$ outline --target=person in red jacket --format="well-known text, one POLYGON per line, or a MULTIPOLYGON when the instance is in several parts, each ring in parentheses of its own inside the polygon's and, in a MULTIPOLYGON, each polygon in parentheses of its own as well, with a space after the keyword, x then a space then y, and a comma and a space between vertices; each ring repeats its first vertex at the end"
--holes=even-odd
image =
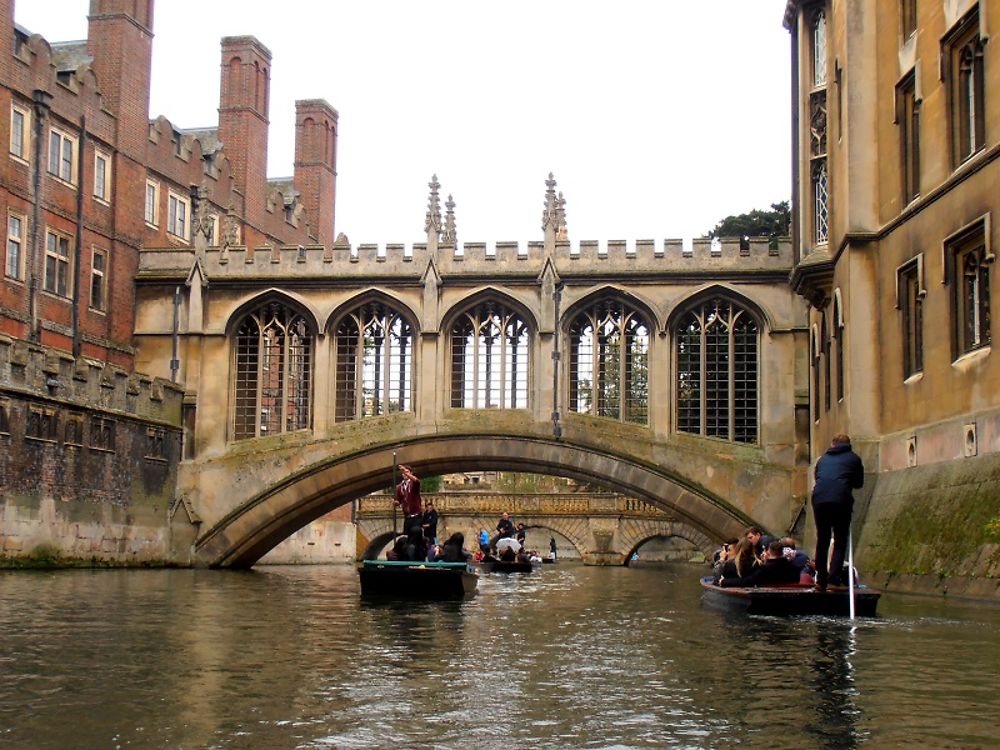
POLYGON ((402 478, 395 490, 395 504, 401 507, 404 517, 403 532, 406 536, 413 527, 420 530, 423 518, 421 505, 420 480, 407 465, 400 464, 399 468, 402 478))

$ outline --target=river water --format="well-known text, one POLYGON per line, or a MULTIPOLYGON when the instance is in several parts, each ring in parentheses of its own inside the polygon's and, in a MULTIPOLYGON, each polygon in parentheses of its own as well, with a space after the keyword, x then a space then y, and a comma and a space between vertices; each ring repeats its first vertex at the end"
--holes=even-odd
POLYGON ((0 747, 20 750, 133 748, 208 749, 447 748, 537 750, 544 748, 833 748, 917 746, 935 748, 996 747, 1000 706, 1000 607, 885 594, 877 618, 850 623, 840 619, 779 619, 727 615, 701 605, 697 567, 607 569, 557 564, 524 576, 483 575, 477 596, 464 602, 408 605, 362 603, 353 567, 262 567, 250 572, 171 570, 0 572, 0 747))

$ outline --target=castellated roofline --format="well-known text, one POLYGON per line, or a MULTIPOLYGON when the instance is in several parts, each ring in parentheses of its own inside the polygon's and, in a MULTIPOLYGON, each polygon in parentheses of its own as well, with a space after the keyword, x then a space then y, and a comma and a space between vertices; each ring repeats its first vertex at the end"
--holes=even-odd
MULTIPOLYGON (((560 274, 638 273, 643 274, 751 272, 789 273, 794 262, 789 238, 781 238, 775 246, 765 236, 742 241, 738 238, 726 238, 716 241, 701 237, 687 244, 682 239, 649 240, 557 241, 549 249, 544 241, 514 242, 469 242, 454 246, 440 243, 434 252, 426 243, 364 244, 353 246, 343 240, 331 246, 316 245, 239 247, 210 247, 200 259, 209 279, 338 277, 343 278, 401 275, 419 280, 431 260, 442 276, 457 275, 538 274, 548 257, 557 265, 560 274)), ((196 256, 193 248, 143 248, 140 258, 139 281, 151 281, 188 272, 196 256)))

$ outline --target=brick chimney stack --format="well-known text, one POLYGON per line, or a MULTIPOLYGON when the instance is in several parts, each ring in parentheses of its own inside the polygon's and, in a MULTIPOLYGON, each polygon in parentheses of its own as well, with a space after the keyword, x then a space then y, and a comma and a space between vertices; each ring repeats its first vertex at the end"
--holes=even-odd
POLYGON ((252 35, 222 38, 221 85, 219 116, 219 136, 230 163, 236 189, 243 194, 245 203, 244 216, 249 222, 259 224, 265 210, 269 98, 271 52, 252 35))
POLYGON ((153 17, 153 0, 91 0, 90 9, 87 46, 104 104, 117 118, 118 149, 126 156, 139 162, 144 162, 146 144, 148 139, 153 17))
POLYGON ((12 58, 14 47, 14 0, 0 0, 0 75, 3 81, 12 81, 12 58))
POLYGON ((296 100, 296 119, 294 185, 301 197, 308 221, 317 242, 324 245, 330 245, 334 242, 337 138, 338 114, 325 100, 296 100))

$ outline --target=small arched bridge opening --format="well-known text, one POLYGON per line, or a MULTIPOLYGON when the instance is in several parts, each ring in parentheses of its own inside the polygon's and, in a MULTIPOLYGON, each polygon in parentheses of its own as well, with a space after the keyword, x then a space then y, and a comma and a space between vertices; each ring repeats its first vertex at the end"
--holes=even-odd
MULTIPOLYGON (((677 514, 639 499, 608 493, 573 492, 565 493, 508 493, 488 494, 455 492, 426 495, 424 500, 432 500, 439 514, 438 535, 441 540, 458 531, 464 535, 467 548, 476 548, 479 529, 493 530, 501 513, 509 513, 512 520, 525 525, 526 546, 544 555, 548 553, 550 535, 559 536, 564 556, 568 548, 573 550, 571 557, 581 559, 585 564, 627 565, 632 552, 651 539, 680 538, 707 557, 718 547, 716 541, 677 514)), ((391 496, 374 495, 361 499, 356 516, 362 560, 375 558, 390 544, 402 520, 393 516, 391 496)), ((495 545, 499 535, 493 532, 490 545, 495 545)))

